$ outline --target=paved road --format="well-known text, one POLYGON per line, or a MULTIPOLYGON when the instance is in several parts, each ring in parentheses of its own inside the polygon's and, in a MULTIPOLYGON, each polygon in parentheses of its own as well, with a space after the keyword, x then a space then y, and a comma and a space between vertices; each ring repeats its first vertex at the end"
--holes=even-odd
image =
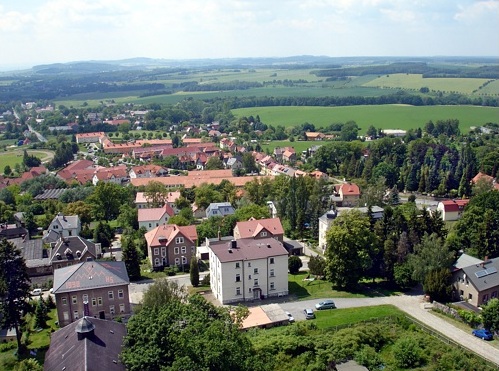
MULTIPOLYGON (((437 316, 433 315, 429 310, 424 308, 422 295, 403 295, 397 296, 370 298, 342 298, 334 299, 335 303, 338 308, 347 308, 391 304, 395 306, 429 327, 445 335, 445 336, 487 359, 499 365, 499 350, 485 341, 475 337, 470 332, 466 332, 456 327, 437 316)), ((306 308, 314 309, 316 303, 321 301, 317 299, 297 302, 282 303, 281 307, 292 314, 296 320, 305 320, 303 310, 306 308)))
POLYGON ((39 141, 42 142, 47 142, 47 139, 40 134, 40 133, 36 131, 29 125, 26 126, 28 126, 28 130, 36 135, 39 141))

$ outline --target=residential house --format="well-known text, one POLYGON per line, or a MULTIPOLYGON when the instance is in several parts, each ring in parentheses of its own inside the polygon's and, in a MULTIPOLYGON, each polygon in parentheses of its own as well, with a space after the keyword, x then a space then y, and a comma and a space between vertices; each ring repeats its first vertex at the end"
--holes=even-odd
POLYGON ((70 237, 60 238, 55 244, 54 242, 50 254, 50 263, 54 271, 60 268, 80 263, 89 259, 96 259, 101 257, 102 251, 100 243, 94 243, 78 236, 68 236, 70 237))
POLYGON ((196 256, 197 234, 196 227, 192 225, 188 226, 166 225, 161 225, 146 233, 145 236, 148 248, 148 256, 153 269, 160 269, 167 266, 181 266, 189 263, 192 256, 196 256))
POLYGON ((139 228, 145 227, 147 231, 149 231, 159 226, 159 225, 166 224, 171 217, 175 215, 174 210, 166 203, 163 207, 157 208, 144 208, 138 209, 138 220, 139 228))
POLYGON ((271 237, 281 242, 283 242, 284 231, 281 222, 279 218, 255 219, 253 218, 247 221, 237 222, 234 231, 234 235, 235 239, 244 239, 249 238, 258 239, 267 238, 271 237))
POLYGON ((215 298, 223 304, 257 300, 270 297, 288 296, 288 253, 281 242, 276 239, 267 237, 260 239, 248 238, 236 239, 229 241, 209 241, 210 281, 210 286, 215 298))
POLYGON ((96 186, 99 181, 106 182, 110 182, 121 185, 129 181, 129 177, 126 165, 122 165, 109 168, 102 168, 97 170, 94 174, 92 179, 92 183, 96 186))
POLYGON ((499 190, 499 184, 497 183, 495 178, 491 176, 481 172, 479 172, 476 176, 472 178, 471 182, 474 186, 475 185, 480 181, 484 181, 492 185, 492 188, 499 190))
MULTIPOLYGON (((370 211, 368 207, 337 207, 336 210, 329 210, 323 215, 319 218, 319 240, 318 244, 321 249, 325 252, 327 241, 326 236, 327 232, 336 218, 343 213, 348 212, 354 210, 359 210, 362 214, 366 214, 370 211)), ((375 220, 382 219, 384 214, 384 209, 374 205, 371 209, 371 218, 375 220)))
POLYGON ((308 175, 311 177, 317 179, 315 180, 320 180, 329 181, 329 176, 325 173, 318 170, 316 170, 314 171, 309 173, 308 175))
POLYGON ((99 143, 103 140, 101 139, 107 135, 103 132, 92 132, 90 133, 82 133, 76 134, 76 143, 80 144, 83 143, 99 143))
POLYGON ((233 171, 241 169, 243 166, 241 158, 237 156, 233 156, 235 157, 230 157, 224 158, 224 165, 225 169, 230 169, 233 171))
POLYGON ((79 236, 81 229, 81 222, 79 216, 75 215, 67 216, 60 212, 54 218, 45 232, 43 238, 44 243, 50 243, 55 242, 61 238, 73 236, 79 236))
MULTIPOLYGON (((181 192, 179 191, 170 191, 166 196, 165 202, 174 210, 175 214, 178 214, 179 210, 178 209, 175 205, 176 200, 181 197, 181 192)), ((151 208, 151 202, 149 201, 145 195, 145 192, 137 192, 135 202, 135 204, 138 209, 147 208, 151 208)), ((164 205, 159 205, 162 206, 164 205)))
POLYGON ((129 173, 130 179, 137 178, 152 178, 157 177, 168 176, 168 170, 161 166, 149 164, 150 165, 146 165, 136 166, 132 167, 129 173))
POLYGON ((321 141, 325 139, 325 134, 318 132, 305 132, 305 136, 307 141, 321 141))
POLYGON ((16 224, 14 224, 0 223, 0 239, 12 239, 21 237, 23 238, 29 236, 28 230, 23 227, 16 224))
POLYGON ((441 212, 441 216, 444 221, 455 221, 460 219, 463 213, 466 206, 469 203, 469 199, 460 199, 456 200, 450 200, 442 201, 438 202, 437 209, 441 212))
POLYGON ((93 162, 89 160, 79 160, 73 162, 58 172, 56 176, 61 179, 68 183, 75 181, 79 182, 81 184, 85 184, 90 181, 91 183, 96 168, 93 162))
POLYGON ((499 287, 499 258, 480 260, 463 254, 459 258, 455 265, 452 273, 453 293, 456 300, 465 300, 476 307, 486 304, 488 300, 498 297, 499 287))
POLYGON ((282 154, 282 161, 288 163, 297 161, 296 160, 296 153, 293 148, 292 152, 290 149, 286 149, 282 154))
POLYGON ((80 319, 52 333, 50 337, 50 346, 45 354, 44 371, 51 371, 70 370, 77 371, 100 370, 113 371, 126 371, 125 365, 121 362, 120 357, 122 350, 124 338, 126 334, 126 325, 122 323, 85 316, 80 319))
POLYGON ((230 202, 222 202, 218 203, 211 203, 206 210, 206 218, 209 218, 215 216, 219 216, 223 217, 228 215, 232 215, 236 212, 235 211, 234 207, 232 206, 230 202))
POLYGON ((340 185, 335 186, 335 193, 331 196, 331 200, 336 203, 337 206, 344 207, 352 207, 357 206, 360 200, 360 189, 356 184, 347 182, 340 185))
POLYGON ((74 265, 55 270, 54 277, 53 292, 55 296, 59 325, 63 327, 85 316, 94 317, 102 319, 113 319, 117 317, 128 317, 131 313, 129 297, 129 278, 124 262, 118 261, 101 262, 92 260, 87 260, 74 265))

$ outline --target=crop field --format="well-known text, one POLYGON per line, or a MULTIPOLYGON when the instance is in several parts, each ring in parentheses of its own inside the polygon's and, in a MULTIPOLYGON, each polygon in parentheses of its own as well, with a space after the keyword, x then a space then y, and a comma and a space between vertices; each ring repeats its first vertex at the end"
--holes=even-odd
POLYGON ((499 95, 499 80, 495 80, 478 90, 477 94, 482 95, 480 94, 497 95, 495 96, 499 95))
POLYGON ((460 129, 465 132, 472 126, 480 126, 489 122, 499 122, 499 108, 495 107, 460 106, 424 106, 420 107, 405 105, 380 105, 376 106, 323 107, 261 107, 237 109, 231 111, 237 117, 254 115, 259 115, 262 122, 275 126, 280 125, 287 127, 292 127, 307 122, 313 124, 318 128, 327 126, 333 123, 343 123, 351 120, 355 121, 364 133, 371 124, 380 129, 399 129, 406 130, 422 127, 429 121, 456 119, 460 120, 460 129))
MULTIPOLYGON (((384 88, 398 88, 412 90, 418 90, 423 87, 428 87, 430 90, 446 92, 455 92, 465 94, 471 94, 490 79, 468 78, 423 78, 421 74, 392 74, 390 75, 384 75, 365 83, 364 86, 384 88)), ((498 89, 495 93, 499 93, 498 89)))

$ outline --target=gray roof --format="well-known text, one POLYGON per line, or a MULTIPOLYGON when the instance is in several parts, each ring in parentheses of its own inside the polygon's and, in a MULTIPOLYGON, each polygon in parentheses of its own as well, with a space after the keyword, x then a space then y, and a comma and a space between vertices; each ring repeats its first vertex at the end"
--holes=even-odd
POLYGON ((88 261, 78 264, 54 270, 54 282, 53 286, 55 294, 107 287, 120 286, 129 284, 129 279, 124 262, 120 261, 114 261, 110 262, 106 261, 101 262, 97 261, 88 261))
POLYGON ((222 263, 236 261, 262 259, 284 255, 288 256, 288 251, 286 250, 281 242, 273 238, 263 238, 261 239, 247 238, 240 239, 231 241, 220 241, 210 242, 209 246, 212 251, 222 263), (236 247, 233 247, 233 241, 235 241, 236 247))
POLYGON ((97 258, 97 251, 96 247, 94 243, 82 238, 78 236, 68 236, 70 237, 61 238, 58 240, 54 248, 52 249, 50 257, 51 261, 65 261, 78 259, 84 255, 87 251, 95 258, 97 258), (78 256, 78 252, 80 252, 80 256, 78 256))
POLYGON ((57 219, 61 225, 63 229, 72 229, 77 228, 80 223, 79 216, 77 215, 66 216, 61 213, 60 213, 54 218, 53 223, 57 219))
POLYGON ((463 253, 457 260, 455 264, 454 265, 455 270, 461 269, 472 265, 476 265, 482 263, 483 261, 472 256, 463 253))
POLYGON ((125 366, 120 361, 119 356, 122 350, 123 339, 126 334, 126 326, 122 323, 94 318, 85 317, 80 320, 72 323, 53 333, 50 340, 50 346, 45 356, 44 369, 46 371, 75 370, 73 371, 98 371, 102 370, 111 371, 125 370, 125 366), (83 333, 77 330, 82 328, 82 321, 88 322, 84 326, 88 331, 83 333))
POLYGON ((22 255, 26 262, 26 267, 31 268, 50 265, 49 250, 43 248, 43 241, 39 239, 28 240, 21 238, 17 238, 10 240, 16 248, 20 250, 22 255))
POLYGON ((37 195, 34 199, 38 200, 55 199, 59 199, 59 197, 68 189, 47 189, 49 190, 45 190, 42 194, 37 195))
POLYGON ((499 258, 496 258, 485 261, 480 264, 476 264, 461 268, 465 274, 466 274, 467 278, 479 292, 493 288, 499 286, 499 258))

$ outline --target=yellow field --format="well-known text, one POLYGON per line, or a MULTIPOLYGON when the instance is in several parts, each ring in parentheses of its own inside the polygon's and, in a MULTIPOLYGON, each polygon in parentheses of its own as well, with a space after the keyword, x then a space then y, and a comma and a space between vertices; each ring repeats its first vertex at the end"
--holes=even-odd
POLYGON ((423 87, 427 87, 431 90, 446 92, 454 92, 466 94, 471 94, 490 79, 468 78, 423 78, 421 74, 393 74, 389 75, 384 75, 379 77, 364 84, 363 86, 385 88, 391 88, 395 89, 399 88, 406 89, 418 90, 423 87))

